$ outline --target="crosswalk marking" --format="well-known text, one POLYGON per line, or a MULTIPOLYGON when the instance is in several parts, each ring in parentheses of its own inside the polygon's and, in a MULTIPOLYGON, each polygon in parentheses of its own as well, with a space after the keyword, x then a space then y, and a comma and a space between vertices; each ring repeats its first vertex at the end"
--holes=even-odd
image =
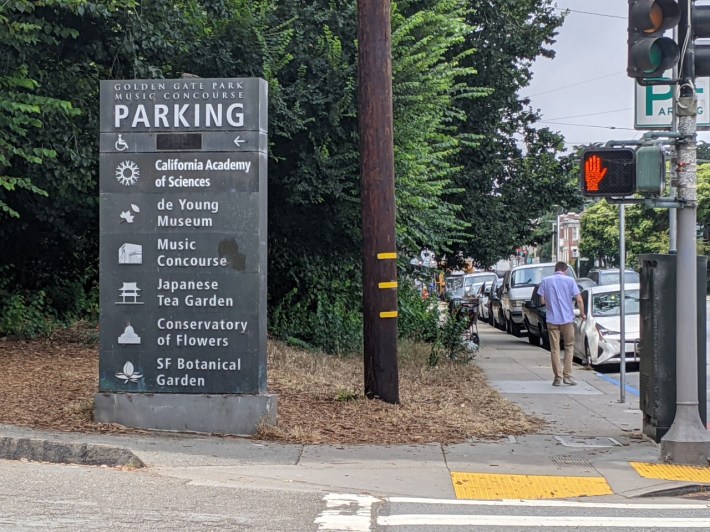
POLYGON ((453 515, 431 514, 401 514, 395 515, 378 517, 377 524, 383 526, 480 526, 533 527, 537 528, 568 527, 602 527, 606 528, 617 527, 664 528, 702 528, 707 529, 710 525, 710 519, 702 518, 655 518, 633 517, 587 516, 525 516, 487 515, 453 515))
POLYGON ((547 500, 474 500, 442 499, 396 496, 385 498, 377 498, 365 495, 331 493, 324 497, 326 507, 315 520, 320 531, 359 532, 370 532, 374 527, 423 527, 433 531, 437 527, 479 527, 483 530, 494 527, 498 529, 512 528, 516 530, 533 529, 593 528, 690 530, 695 529, 710 530, 710 502, 650 503, 598 502, 547 500), (379 503, 387 504, 380 510, 376 511, 373 506, 379 503), (430 513, 448 507, 450 513, 430 513), (390 515, 377 515, 383 510, 389 511, 390 515), (688 517, 680 516, 677 512, 686 512, 688 517), (420 507, 423 513, 415 513, 420 507))
POLYGON ((371 507, 373 503, 379 501, 379 499, 364 495, 330 493, 323 498, 326 502, 327 509, 321 512, 314 522, 319 526, 319 530, 329 531, 369 532, 372 518, 371 507))
POLYGON ((592 502, 584 502, 549 500, 471 500, 449 499, 440 499, 413 497, 390 497, 385 500, 394 503, 429 504, 463 506, 512 506, 574 508, 615 509, 640 510, 680 510, 710 508, 710 503, 647 504, 592 502))

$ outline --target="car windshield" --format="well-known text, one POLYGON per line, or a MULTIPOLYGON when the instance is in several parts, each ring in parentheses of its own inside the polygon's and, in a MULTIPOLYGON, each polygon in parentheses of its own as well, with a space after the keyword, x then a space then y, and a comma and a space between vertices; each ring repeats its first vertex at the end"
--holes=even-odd
MULTIPOLYGON (((600 272, 600 285, 618 284, 620 279, 619 271, 610 271, 608 272, 600 272)), ((626 271, 624 277, 624 282, 627 284, 636 283, 640 283, 639 273, 632 271, 626 271)))
POLYGON ((466 290, 469 294, 477 293, 484 282, 489 282, 496 278, 493 276, 473 276, 471 277, 466 277, 464 281, 464 285, 466 290))
MULTIPOLYGON (((543 278, 554 274, 554 265, 543 266, 530 268, 523 268, 512 272, 511 279, 511 286, 515 287, 532 286, 540 283, 543 278)), ((572 270, 569 267, 565 275, 573 277, 574 275, 572 270)))
MULTIPOLYGON (((602 317, 613 316, 620 316, 620 304, 621 300, 619 291, 606 293, 594 294, 592 300, 592 312, 594 316, 602 317)), ((640 314, 640 307, 639 290, 625 291, 625 315, 640 314)))
POLYGON ((450 277, 446 279, 447 289, 453 291, 459 290, 463 288, 463 284, 464 280, 463 277, 450 277))

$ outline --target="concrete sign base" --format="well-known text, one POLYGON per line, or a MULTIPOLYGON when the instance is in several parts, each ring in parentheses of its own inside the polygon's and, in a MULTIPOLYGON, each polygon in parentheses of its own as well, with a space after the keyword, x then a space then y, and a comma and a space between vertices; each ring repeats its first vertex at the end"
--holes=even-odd
POLYGON ((254 435, 262 422, 269 425, 275 425, 277 417, 277 396, 273 394, 243 395, 200 395, 125 393, 100 393, 95 395, 94 417, 97 423, 116 423, 133 428, 173 431, 213 433, 236 435, 254 435))

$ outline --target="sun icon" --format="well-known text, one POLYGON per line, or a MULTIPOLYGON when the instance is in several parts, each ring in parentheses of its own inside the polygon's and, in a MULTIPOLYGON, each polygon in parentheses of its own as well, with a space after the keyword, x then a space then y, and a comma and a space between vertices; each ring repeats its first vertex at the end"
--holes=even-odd
POLYGON ((127 186, 135 184, 140 176, 139 168, 133 161, 124 161, 117 166, 116 173, 116 178, 121 184, 127 186))

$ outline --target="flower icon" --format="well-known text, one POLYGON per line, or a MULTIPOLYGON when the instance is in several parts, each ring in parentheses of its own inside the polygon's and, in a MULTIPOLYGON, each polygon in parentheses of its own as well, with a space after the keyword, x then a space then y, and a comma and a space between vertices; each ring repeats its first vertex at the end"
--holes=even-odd
POLYGON ((129 360, 123 365, 123 371, 115 374, 115 376, 119 379, 123 380, 126 385, 129 381, 135 383, 143 377, 142 373, 134 373, 135 369, 133 365, 129 360))

